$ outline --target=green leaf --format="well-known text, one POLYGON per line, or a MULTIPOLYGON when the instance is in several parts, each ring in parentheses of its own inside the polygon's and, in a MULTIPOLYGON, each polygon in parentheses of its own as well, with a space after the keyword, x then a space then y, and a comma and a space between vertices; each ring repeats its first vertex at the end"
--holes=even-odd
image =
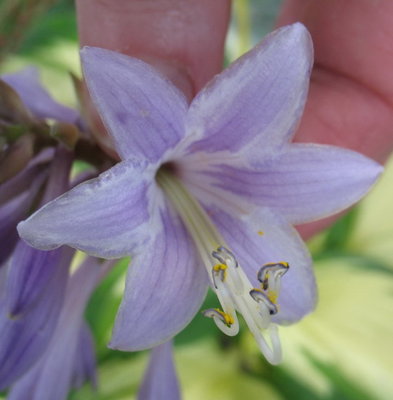
POLYGON ((375 396, 370 394, 366 392, 361 388, 357 386, 355 382, 348 379, 343 375, 335 365, 324 363, 316 359, 309 355, 312 360, 312 362, 318 370, 322 372, 326 376, 330 382, 332 386, 332 392, 328 397, 324 397, 323 399, 330 400, 374 400, 375 396))
POLYGON ((56 1, 56 4, 48 10, 48 12, 36 19, 35 23, 31 28, 28 36, 26 36, 19 50, 19 53, 24 54, 30 54, 41 48, 51 45, 60 40, 65 40, 77 42, 78 38, 77 33, 75 9, 74 2, 67 0, 56 1))
POLYGON ((359 211, 357 207, 351 209, 348 213, 341 218, 329 229, 325 238, 324 251, 335 251, 342 250, 346 249, 351 235, 358 219, 359 211))

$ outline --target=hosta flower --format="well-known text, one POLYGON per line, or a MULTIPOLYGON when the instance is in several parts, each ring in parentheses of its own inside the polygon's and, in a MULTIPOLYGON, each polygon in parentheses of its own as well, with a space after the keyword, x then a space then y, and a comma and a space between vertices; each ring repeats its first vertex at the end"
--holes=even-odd
POLYGON ((149 362, 141 385, 138 392, 138 400, 152 400, 160 398, 175 400, 179 400, 181 398, 179 385, 174 365, 171 342, 166 342, 152 349, 149 362))
POLYGON ((78 387, 87 380, 95 381, 95 363, 94 348, 90 331, 83 317, 86 304, 92 292, 106 273, 113 265, 113 261, 100 264, 100 260, 88 257, 70 278, 65 295, 64 304, 60 313, 54 333, 50 339, 46 348, 41 354, 39 359, 12 387, 9 393, 8 400, 22 400, 28 398, 32 400, 62 400, 66 398, 71 387, 78 387))
MULTIPOLYGON (((38 285, 41 289, 39 296, 35 296, 34 301, 28 304, 28 309, 22 314, 11 314, 9 305, 11 296, 15 293, 3 293, 0 299, 0 390, 3 390, 14 383, 20 376, 28 371, 37 361, 41 357, 54 333, 60 312, 62 308, 65 290, 67 283, 69 266, 73 253, 72 249, 59 249, 45 258, 40 251, 33 249, 25 249, 22 245, 17 248, 16 258, 23 261, 22 265, 11 264, 12 269, 20 267, 21 271, 18 275, 22 276, 29 266, 33 267, 32 276, 39 269, 51 268, 53 272, 50 280, 46 280, 46 285, 43 289, 40 281, 38 285), (46 265, 39 265, 38 261, 46 261, 46 265)), ((26 294, 29 298, 33 297, 33 290, 28 291, 30 281, 17 290, 17 294, 26 294)))
MULTIPOLYGON (((17 173, 0 185, 0 266, 2 270, 0 286, 0 390, 13 384, 34 365, 46 350, 54 333, 62 307, 68 279, 68 274, 74 250, 70 248, 64 247, 48 252, 37 250, 29 246, 18 237, 16 227, 17 223, 28 215, 39 204, 44 204, 68 190, 70 186, 69 178, 73 154, 60 144, 55 148, 45 148, 35 155, 30 154, 24 168, 17 158, 12 159, 17 163, 17 173)), ((22 138, 29 134, 29 124, 44 124, 44 118, 54 118, 64 122, 73 123, 80 119, 78 113, 55 102, 41 86, 35 69, 30 68, 17 73, 0 77, 16 91, 14 92, 2 84, 0 90, 7 88, 1 94, 6 104, 14 106, 2 110, 1 128, 16 124, 26 125, 26 132, 21 132, 22 138)), ((5 145, 5 154, 15 143, 5 145)), ((24 398, 32 392, 27 390, 22 394, 24 398)), ((82 374, 78 373, 78 381, 81 381, 82 374)), ((4 165, 6 155, 2 160, 4 165)))
POLYGON ((69 123, 79 123, 80 117, 78 112, 70 108, 56 102, 42 86, 40 82, 38 70, 33 67, 28 67, 16 73, 2 75, 1 78, 17 92, 26 107, 32 114, 35 118, 42 119, 48 118, 69 123))
MULTIPOLYGON (((7 269, 7 274, 0 297, 0 390, 11 384, 30 368, 41 356, 54 332, 62 308, 65 289, 67 284, 69 267, 75 250, 65 247, 46 252, 32 248, 19 239, 8 260, 2 268, 7 269)), ((65 192, 69 187, 69 175, 72 157, 69 151, 59 147, 56 151, 45 180, 45 189, 41 196, 42 204, 65 192)), ((34 165, 29 167, 0 187, 0 196, 8 189, 9 196, 19 187, 24 188, 29 183, 28 179, 34 171, 34 165)), ((36 188, 26 187, 27 195, 32 196, 42 189, 40 185, 36 188)), ((30 164, 34 163, 42 169, 43 165, 37 164, 38 155, 30 164)), ((32 184, 37 184, 35 178, 32 184)), ((13 228, 16 232, 16 222, 13 228)), ((8 234, 12 235, 12 228, 8 234)))
POLYGON ((15 176, 0 185, 0 241, 2 245, 0 247, 0 267, 5 264, 19 239, 16 228, 17 224, 28 215, 29 210, 47 177, 47 171, 48 163, 54 154, 45 150, 30 161, 25 169, 21 171, 15 176))
POLYGON ((150 66, 139 60, 98 48, 86 48, 82 53, 85 77, 92 97, 113 140, 122 161, 96 179, 80 185, 42 208, 19 226, 19 234, 34 247, 48 250, 66 244, 96 256, 111 258, 133 255, 123 300, 117 316, 111 347, 125 350, 137 350, 151 347, 170 339, 190 321, 202 303, 209 282, 220 303, 220 308, 205 311, 223 332, 234 336, 239 330, 237 312, 241 313, 265 356, 274 364, 281 359, 276 323, 296 321, 312 310, 315 302, 315 284, 308 252, 291 224, 309 221, 337 212, 359 199, 369 188, 381 171, 380 166, 357 153, 332 147, 289 143, 299 121, 306 99, 312 59, 312 45, 308 32, 300 23, 274 31, 260 44, 211 81, 189 105, 177 89, 150 66))
MULTIPOLYGON (((0 244, 0 267, 5 263, 16 245, 18 238, 16 226, 20 220, 25 219, 36 201, 41 189, 45 185, 50 163, 53 157, 53 149, 47 148, 32 157, 28 150, 24 149, 27 154, 18 152, 13 160, 7 160, 7 151, 12 150, 14 143, 6 147, 4 154, 0 154, 0 161, 3 161, 2 168, 19 171, 10 178, 0 183, 0 244), (22 158, 26 158, 26 165, 20 165, 22 158), (13 167, 12 162, 18 165, 13 167)), ((21 126, 42 122, 48 118, 68 123, 80 123, 80 118, 77 112, 54 101, 40 83, 37 69, 30 67, 12 74, 5 74, 0 76, 1 81, 5 82, 8 87, 7 91, 1 83, 0 90, 4 90, 0 95, 5 104, 10 104, 14 107, 4 107, 0 114, 0 131, 9 124, 17 126, 21 126)), ((29 137, 29 128, 25 129, 29 137)), ((20 139, 26 138, 25 134, 20 139)))

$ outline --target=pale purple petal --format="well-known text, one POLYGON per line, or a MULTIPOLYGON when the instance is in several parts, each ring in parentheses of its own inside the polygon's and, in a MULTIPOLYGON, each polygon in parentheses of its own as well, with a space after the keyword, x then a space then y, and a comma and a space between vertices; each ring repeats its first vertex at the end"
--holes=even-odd
MULTIPOLYGON (((35 387, 37 380, 39 377, 39 372, 34 368, 34 373, 30 372, 24 376, 19 380, 17 382, 13 388, 9 391, 7 400, 25 400, 27 392, 31 396, 34 392, 35 387)), ((31 400, 34 398, 30 397, 31 400)))
POLYGON ((54 157, 50 165, 49 172, 48 180, 45 187, 45 192, 43 196, 41 202, 41 206, 61 195, 69 189, 70 184, 69 179, 71 172, 72 164, 74 159, 74 155, 69 149, 62 145, 59 145, 55 151, 54 157))
POLYGON ((6 261, 11 254, 18 240, 18 236, 16 228, 17 225, 20 220, 26 217, 29 204, 31 200, 28 190, 0 207, 0 244, 1 242, 0 251, 0 266, 6 261))
POLYGON ((142 383, 138 393, 138 400, 180 400, 180 390, 178 380, 175 369, 172 351, 172 342, 166 342, 152 349, 149 363, 142 383))
POLYGON ((7 267, 7 263, 4 264, 6 265, 0 265, 0 299, 1 299, 5 292, 5 287, 7 272, 8 268, 7 267))
POLYGON ((81 184, 43 207, 26 220, 18 225, 18 230, 21 237, 34 247, 44 250, 54 249, 64 244, 82 250, 91 255, 106 258, 117 258, 129 255, 140 246, 144 245, 149 239, 154 229, 150 212, 156 189, 153 182, 154 171, 144 163, 128 160, 118 164, 95 179, 81 184))
MULTIPOLYGON (((16 229, 17 225, 28 213, 30 207, 46 176, 46 172, 42 172, 37 174, 30 183, 31 187, 11 198, 0 206, 0 266, 6 261, 12 252, 19 238, 16 229)), ((3 199, 7 198, 6 192, 4 191, 3 199)))
MULTIPOLYGON (((71 261, 74 252, 69 249, 55 251, 37 251, 20 240, 15 249, 9 264, 9 270, 7 284, 7 296, 6 300, 9 314, 15 316, 26 311, 30 307, 31 307, 47 286, 55 273, 58 266, 62 263, 68 265, 71 261)), ((55 155, 49 169, 49 176, 45 187, 45 191, 41 202, 45 203, 50 200, 66 191, 69 185, 69 177, 72 161, 72 153, 67 149, 60 145, 56 150, 55 155)), ((16 235, 16 224, 15 224, 14 229, 16 235)))
POLYGON ((253 156, 256 160, 269 157, 272 151, 288 141, 296 128, 305 104, 308 88, 309 76, 313 57, 312 44, 309 33, 303 25, 298 23, 277 30, 215 78, 200 92, 191 104, 186 125, 190 143, 189 152, 203 151, 207 153, 226 152, 237 153, 241 150, 247 151, 248 157, 253 156))
POLYGON ((254 287, 258 288, 260 284, 257 279, 257 273, 263 264, 274 262, 288 262, 290 266, 289 271, 282 277, 282 286, 279 300, 280 310, 275 320, 283 323, 296 321, 314 309, 316 298, 316 290, 314 277, 311 265, 312 263, 310 256, 303 242, 295 230, 282 218, 265 208, 261 208, 252 214, 241 219, 232 216, 218 209, 209 208, 209 214, 238 260, 254 287))
POLYGON ((135 351, 153 347, 170 339, 187 325, 198 310, 204 298, 207 287, 207 275, 193 244, 179 217, 168 209, 162 209, 163 228, 156 237, 153 243, 146 247, 145 251, 139 254, 132 259, 128 274, 123 300, 118 313, 110 346, 115 349, 135 351))
POLYGON ((57 103, 42 86, 39 79, 39 75, 37 69, 33 67, 29 67, 16 73, 2 75, 1 78, 16 91, 27 108, 38 118, 51 118, 60 121, 71 123, 77 123, 79 119, 79 114, 74 110, 57 103))
POLYGON ((271 160, 260 164, 257 168, 239 166, 233 163, 210 165, 206 168, 200 167, 193 170, 194 180, 204 181, 209 186, 211 191, 217 190, 221 193, 227 191, 229 196, 238 195, 239 202, 245 200, 252 204, 268 207, 275 210, 294 224, 307 222, 325 217, 343 210, 358 201, 370 188, 382 171, 382 167, 372 160, 352 151, 331 146, 304 144, 295 144, 286 147, 271 160))
POLYGON ((17 317, 12 317, 8 313, 4 297, 0 303, 0 390, 9 386, 32 366, 42 354, 47 346, 56 326, 63 301, 68 271, 68 265, 63 265, 56 268, 56 272, 48 284, 46 289, 28 312, 17 317))
POLYGON ((99 260, 88 258, 81 267, 72 277, 68 285, 64 305, 56 329, 48 346, 42 357, 13 387, 9 396, 9 400, 25 400, 26 390, 29 390, 29 400, 62 400, 66 398, 71 386, 75 370, 75 365, 80 337, 80 332, 83 325, 83 313, 87 302, 91 293, 102 277, 106 267, 100 267, 99 260))
POLYGON ((42 251, 34 249, 22 241, 20 239, 10 259, 6 289, 6 295, 7 313, 17 318, 22 314, 29 311, 33 307, 52 280, 58 268, 66 268, 70 263, 74 253, 73 249, 67 248, 63 248, 50 251, 42 251))
POLYGON ((184 121, 187 108, 187 103, 184 96, 177 88, 158 73, 154 68, 140 60, 99 48, 85 47, 81 52, 84 74, 91 96, 107 128, 115 142, 116 150, 123 159, 135 157, 156 162, 162 159, 165 152, 173 147, 180 141, 184 134, 184 121))
POLYGON ((47 168, 48 162, 53 158, 53 151, 47 151, 45 150, 41 152, 29 162, 26 168, 10 179, 0 185, 0 267, 7 260, 14 248, 19 238, 16 227, 19 222, 28 215, 30 207, 48 174, 47 168))
POLYGON ((85 382, 90 381, 93 387, 96 388, 97 387, 96 364, 94 343, 93 339, 92 334, 89 327, 86 323, 83 323, 79 335, 79 340, 75 358, 74 363, 73 371, 72 387, 77 388, 81 387, 85 382))
POLYGON ((36 157, 30 161, 26 168, 25 168, 16 175, 10 179, 6 181, 0 185, 0 206, 32 187, 32 184, 37 187, 35 180, 40 174, 47 175, 46 169, 53 153, 54 152, 49 153, 45 152, 36 157), (48 154, 48 158, 43 157, 48 154))

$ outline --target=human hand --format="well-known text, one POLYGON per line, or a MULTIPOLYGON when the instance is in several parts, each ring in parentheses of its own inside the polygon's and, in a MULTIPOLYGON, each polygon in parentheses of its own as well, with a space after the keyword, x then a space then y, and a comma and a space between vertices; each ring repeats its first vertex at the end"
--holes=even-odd
MULTIPOLYGON (((287 0, 278 21, 279 25, 285 25, 297 21, 304 23, 312 35, 315 51, 315 61, 308 100, 303 118, 295 138, 295 141, 331 144, 356 150, 380 162, 385 162, 393 147, 393 3, 388 0, 374 1, 364 0, 328 0, 287 0)), ((300 227, 302 234, 307 237, 329 224, 335 218, 330 218, 300 227)))
POLYGON ((222 67, 225 38, 230 15, 230 0, 224 0, 146 0, 77 0, 79 33, 81 44, 100 47, 113 50, 139 58, 152 64, 174 82, 186 95, 190 99, 210 80, 213 75, 221 71, 222 67))
MULTIPOLYGON (((287 0, 278 22, 279 26, 301 20, 310 31, 315 45, 315 63, 306 110, 295 138, 296 141, 331 144, 356 150, 381 162, 385 160, 393 148, 393 26, 392 22, 393 6, 392 1, 348 0, 344 2, 337 0, 287 0)), ((153 64, 172 80, 190 99, 216 73, 221 69, 224 43, 229 17, 230 2, 226 0, 115 0, 78 0, 77 5, 81 45, 92 45, 114 50, 140 58, 153 64)), ((301 226, 300 232, 307 238, 330 223, 333 218, 301 226)))

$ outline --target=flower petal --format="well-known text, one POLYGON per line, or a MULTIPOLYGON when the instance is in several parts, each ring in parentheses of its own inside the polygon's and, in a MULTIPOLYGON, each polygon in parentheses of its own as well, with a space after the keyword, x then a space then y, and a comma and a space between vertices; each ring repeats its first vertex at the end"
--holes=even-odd
POLYGON ((74 254, 73 249, 65 248, 49 251, 43 251, 37 250, 29 246, 20 239, 11 258, 8 268, 8 277, 6 287, 6 295, 7 313, 15 318, 26 312, 32 307, 42 294, 50 283, 56 273, 58 268, 69 265, 74 254))
POLYGON ((56 102, 52 98, 40 83, 39 77, 37 69, 33 67, 30 67, 16 73, 2 75, 1 78, 16 91, 28 109, 38 118, 51 118, 56 120, 76 124, 79 119, 79 114, 74 110, 64 106, 56 102))
POLYGON ((152 349, 149 364, 142 383, 138 393, 138 400, 157 400, 161 399, 180 400, 180 391, 175 369, 172 352, 172 342, 166 342, 152 349))
POLYGON ((45 192, 41 200, 41 205, 45 204, 66 192, 69 189, 70 185, 69 179, 71 172, 72 165, 74 160, 74 155, 69 149, 62 145, 59 145, 56 149, 54 156, 54 158, 50 164, 48 180, 45 187, 45 192))
POLYGON ((28 163, 27 167, 25 168, 16 175, 10 179, 9 179, 0 185, 0 206, 1 206, 13 198, 29 189, 33 189, 37 186, 37 182, 35 180, 38 176, 42 174, 46 176, 48 165, 53 155, 53 151, 42 151, 28 163))
POLYGON ((81 52, 84 74, 92 98, 105 124, 115 142, 116 150, 123 159, 130 157, 144 158, 154 162, 161 160, 166 150, 173 148, 184 135, 184 121, 187 108, 187 104, 184 95, 152 67, 140 60, 99 48, 85 47, 81 52))
POLYGON ((75 388, 81 387, 85 382, 90 381, 93 387, 97 388, 96 364, 94 342, 89 326, 85 323, 83 323, 79 335, 79 341, 73 368, 74 370, 72 382, 72 386, 75 388))
POLYGON ((206 273, 186 230, 179 218, 167 207, 161 213, 163 227, 154 240, 143 252, 134 257, 128 272, 127 281, 122 303, 118 312, 110 347, 115 349, 135 351, 150 348, 170 339, 188 324, 198 310, 205 296, 208 281, 206 273))
POLYGON ((149 239, 152 219, 150 212, 152 195, 151 191, 155 189, 153 178, 154 171, 145 163, 128 160, 120 163, 102 174, 97 178, 79 185, 43 207, 26 220, 18 225, 18 230, 21 237, 34 247, 44 250, 54 249, 64 244, 82 250, 91 255, 106 258, 117 258, 131 254, 134 249, 143 244, 149 239))
POLYGON ((0 265, 2 265, 8 258, 11 254, 18 240, 18 235, 16 229, 16 227, 19 221, 26 216, 28 207, 30 203, 31 199, 28 191, 26 191, 0 207, 0 244, 1 242, 0 251, 0 265))
POLYGON ((56 329, 48 346, 42 357, 13 387, 9 395, 9 400, 24 400, 28 391, 31 400, 61 400, 65 399, 72 383, 76 359, 80 357, 77 353, 81 329, 83 325, 83 313, 90 294, 97 284, 110 264, 108 262, 101 266, 98 259, 88 258, 71 278, 67 290, 64 305, 56 329))
POLYGON ((2 269, 2 265, 0 265, 0 299, 1 299, 5 292, 5 286, 7 274, 8 268, 6 263, 2 269))
POLYGON ((31 205, 34 200, 37 193, 46 177, 46 173, 43 172, 35 176, 31 183, 31 187, 4 203, 0 207, 0 266, 6 261, 12 252, 19 238, 17 232, 16 228, 19 221, 25 218, 31 205))
POLYGON ((312 44, 309 33, 301 23, 277 29, 257 46, 230 66, 214 79, 199 93, 191 104, 187 120, 187 134, 192 142, 188 152, 203 151, 209 153, 224 152, 237 153, 242 149, 257 159, 268 156, 278 147, 288 141, 296 128, 305 104, 312 61, 312 44))
MULTIPOLYGON (((212 189, 218 188, 249 202, 261 206, 265 206, 275 210, 294 224, 312 221, 338 212, 348 207, 365 195, 380 174, 383 169, 380 165, 358 153, 348 150, 330 146, 307 144, 294 144, 287 147, 269 162, 261 163, 258 168, 254 168, 225 164, 211 165, 203 170, 199 167, 199 181, 206 181, 212 189)), ((198 176, 193 178, 198 181, 198 176)))
POLYGON ((35 363, 47 346, 56 326, 63 301, 68 271, 68 265, 64 265, 56 267, 56 272, 47 286, 46 290, 42 293, 39 299, 27 313, 14 318, 8 314, 4 298, 0 303, 0 390, 5 388, 14 382, 20 375, 24 373, 35 363))
POLYGON ((257 279, 257 273, 263 264, 284 261, 289 263, 290 267, 288 271, 282 278, 281 291, 279 298, 280 310, 275 320, 281 323, 294 322, 314 309, 316 298, 316 290, 314 277, 311 265, 311 258, 303 242, 295 230, 282 218, 276 215, 268 209, 262 208, 243 218, 236 218, 216 208, 209 208, 209 214, 238 260, 253 285, 258 288, 260 284, 257 279))

